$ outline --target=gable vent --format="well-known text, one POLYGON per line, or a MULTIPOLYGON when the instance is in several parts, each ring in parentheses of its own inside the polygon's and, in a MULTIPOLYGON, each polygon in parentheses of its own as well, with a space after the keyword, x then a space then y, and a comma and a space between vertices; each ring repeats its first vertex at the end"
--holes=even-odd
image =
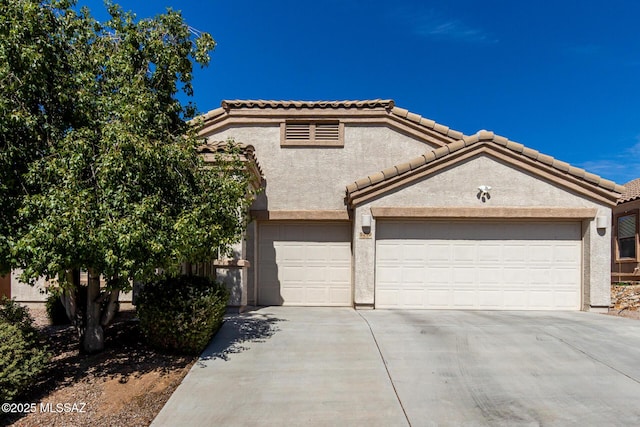
POLYGON ((340 136, 339 133, 339 123, 320 123, 315 126, 315 140, 332 141, 338 141, 340 136))
POLYGON ((311 139, 311 124, 307 123, 287 123, 286 126, 285 136, 287 140, 291 140, 302 141, 311 139))
POLYGON ((296 122, 286 122, 282 124, 282 131, 281 135, 283 136, 282 145, 299 146, 303 145, 320 146, 344 146, 343 138, 344 126, 339 121, 303 122, 296 122))

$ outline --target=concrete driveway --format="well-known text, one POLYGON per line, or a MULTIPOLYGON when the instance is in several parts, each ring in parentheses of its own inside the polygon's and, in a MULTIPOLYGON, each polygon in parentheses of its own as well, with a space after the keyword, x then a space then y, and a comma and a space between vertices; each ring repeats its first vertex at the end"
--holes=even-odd
POLYGON ((232 315, 154 421, 154 426, 195 425, 255 426, 304 425, 397 426, 462 425, 527 425, 637 425, 640 415, 640 321, 581 312, 395 311, 356 311, 349 309, 269 307, 240 315, 232 315))

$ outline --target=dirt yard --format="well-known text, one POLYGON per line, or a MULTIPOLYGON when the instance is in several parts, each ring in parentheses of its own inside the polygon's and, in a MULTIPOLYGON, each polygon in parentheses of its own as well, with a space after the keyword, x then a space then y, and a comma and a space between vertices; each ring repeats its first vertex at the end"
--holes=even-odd
POLYGON ((0 414, 0 425, 33 426, 148 426, 179 384, 197 358, 193 356, 169 355, 160 353, 146 346, 142 341, 133 309, 122 311, 106 332, 105 352, 92 356, 78 354, 78 340, 74 329, 70 326, 50 326, 43 308, 31 308, 32 315, 48 340, 48 345, 54 357, 50 371, 26 396, 18 399, 18 403, 36 403, 36 412, 23 415, 12 415, 0 414))

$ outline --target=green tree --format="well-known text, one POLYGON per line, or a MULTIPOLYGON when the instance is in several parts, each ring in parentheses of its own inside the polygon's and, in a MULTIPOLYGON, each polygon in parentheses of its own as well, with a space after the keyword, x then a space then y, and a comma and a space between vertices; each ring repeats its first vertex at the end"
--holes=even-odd
MULTIPOLYGON (((24 189, 14 183, 10 185, 17 201, 16 224, 4 236, 11 249, 10 265, 24 268, 23 278, 57 277, 64 290, 63 302, 80 335, 82 348, 88 352, 100 351, 104 345, 103 327, 112 320, 120 290, 129 290, 131 281, 145 281, 156 277, 158 268, 169 274, 177 272, 181 262, 198 262, 213 258, 217 252, 226 250, 241 237, 248 203, 248 178, 235 150, 217 164, 205 166, 195 149, 201 142, 197 137, 197 121, 191 122, 196 110, 192 103, 182 104, 177 97, 180 91, 191 96, 192 64, 206 65, 215 43, 209 34, 196 32, 186 25, 180 13, 170 10, 154 18, 140 20, 113 4, 107 4, 111 19, 103 23, 97 22, 85 8, 76 11, 72 2, 57 2, 20 0, 10 7, 34 8, 50 17, 53 25, 44 34, 58 43, 52 48, 56 61, 45 67, 55 75, 56 83, 44 92, 52 99, 51 105, 39 103, 34 115, 58 120, 39 151, 25 159, 23 169, 15 172, 24 189), (79 286, 79 269, 88 270, 88 286, 79 286), (100 277, 104 278, 106 286, 100 287, 100 277)), ((30 146, 33 136, 27 135, 17 143, 22 148, 30 146)), ((22 44, 20 39, 15 47, 29 53, 33 44, 22 44)), ((22 22, 9 20, 9 31, 22 22)), ((41 138, 44 132, 36 130, 35 134, 41 138)))
POLYGON ((23 177, 32 161, 46 154, 50 143, 59 138, 72 119, 73 111, 64 99, 66 80, 66 55, 64 38, 60 31, 61 23, 60 17, 56 16, 54 6, 42 5, 37 1, 22 1, 0 0, 0 274, 8 272, 13 262, 10 251, 10 238, 20 224, 17 213, 24 195, 36 191, 29 187, 23 177))

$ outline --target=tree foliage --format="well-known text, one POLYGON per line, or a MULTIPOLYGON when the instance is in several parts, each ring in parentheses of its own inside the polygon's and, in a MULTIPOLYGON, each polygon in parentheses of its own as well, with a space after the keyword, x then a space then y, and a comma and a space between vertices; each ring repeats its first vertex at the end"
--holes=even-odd
POLYGON ((9 239, 20 222, 17 213, 24 195, 36 190, 29 187, 23 178, 33 160, 46 154, 48 145, 60 136, 71 120, 71 103, 65 99, 66 57, 63 38, 60 33, 59 18, 52 7, 46 7, 35 1, 22 1, 0 0, 0 207, 0 273, 6 272, 15 261, 11 256, 9 239))
POLYGON ((70 314, 81 313, 80 332, 96 334, 97 348, 84 348, 89 351, 99 350, 102 332, 94 327, 109 322, 109 314, 97 310, 105 300, 116 301, 119 290, 128 290, 133 280, 151 280, 159 269, 175 273, 182 261, 197 262, 213 258, 217 250, 224 250, 240 238, 245 223, 242 213, 248 206, 246 174, 238 157, 225 157, 224 166, 205 167, 195 148, 199 145, 194 124, 195 105, 178 100, 179 91, 192 96, 192 64, 206 65, 215 43, 208 33, 193 33, 179 13, 171 10, 152 19, 139 19, 112 3, 107 4, 111 19, 102 23, 95 20, 86 8, 78 10, 71 1, 0 0, 2 17, 0 25, 0 80, 9 82, 0 95, 2 137, 0 200, 6 207, 0 231, 0 261, 6 266, 23 268, 23 278, 57 277, 65 289, 70 314), (79 303, 77 270, 89 270, 88 304, 79 303), (103 277, 107 286, 100 291, 97 278, 103 277))

